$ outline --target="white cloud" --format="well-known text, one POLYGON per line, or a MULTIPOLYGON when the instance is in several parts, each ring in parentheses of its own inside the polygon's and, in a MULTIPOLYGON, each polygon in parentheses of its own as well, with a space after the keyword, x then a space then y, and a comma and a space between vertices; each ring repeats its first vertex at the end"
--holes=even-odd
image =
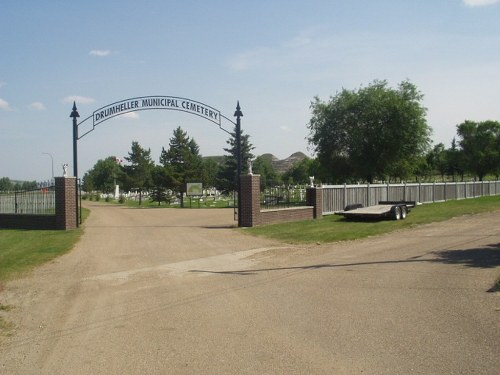
POLYGON ((9 104, 8 102, 3 99, 0 98, 0 109, 7 111, 11 111, 12 109, 9 104))
POLYGON ((128 119, 139 119, 139 114, 136 112, 129 112, 124 114, 121 116, 128 119))
POLYGON ((46 110, 46 108, 44 104, 40 102, 34 102, 30 104, 29 109, 39 111, 46 110))
POLYGON ((463 0, 463 3, 467 6, 471 7, 486 6, 492 5, 498 3, 500 0, 463 0))
POLYGON ((104 57, 110 55, 111 53, 111 51, 109 50, 100 50, 94 49, 89 52, 89 55, 94 56, 100 57, 104 57))
POLYGON ((71 103, 75 102, 78 104, 91 104, 95 102, 96 101, 92 98, 81 96, 74 95, 72 96, 68 96, 63 99, 63 102, 66 103, 71 103))

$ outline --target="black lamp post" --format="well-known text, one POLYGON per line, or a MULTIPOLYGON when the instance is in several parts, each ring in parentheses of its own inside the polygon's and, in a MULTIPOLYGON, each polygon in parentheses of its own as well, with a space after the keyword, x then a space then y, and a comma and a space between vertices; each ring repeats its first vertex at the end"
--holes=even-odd
POLYGON ((236 110, 234 114, 236 118, 236 139, 237 161, 237 177, 236 175, 237 180, 238 202, 238 226, 241 226, 241 187, 240 178, 242 171, 242 164, 241 129, 241 118, 243 114, 240 107, 239 101, 238 100, 236 110))

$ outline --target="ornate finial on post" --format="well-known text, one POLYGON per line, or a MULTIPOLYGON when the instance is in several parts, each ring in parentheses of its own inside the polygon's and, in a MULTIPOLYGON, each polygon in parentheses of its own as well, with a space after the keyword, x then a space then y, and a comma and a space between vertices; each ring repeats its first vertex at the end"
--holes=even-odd
POLYGON ((248 164, 248 175, 253 175, 253 161, 250 159, 249 158, 247 162, 248 164))
POLYGON ((243 117, 243 112, 242 114, 240 106, 239 101, 239 99, 237 102, 236 112, 235 110, 234 117, 243 117))
POLYGON ((80 117, 80 116, 77 110, 76 106, 76 102, 74 100, 74 103, 71 114, 70 113, 70 118, 75 118, 73 119, 80 117))

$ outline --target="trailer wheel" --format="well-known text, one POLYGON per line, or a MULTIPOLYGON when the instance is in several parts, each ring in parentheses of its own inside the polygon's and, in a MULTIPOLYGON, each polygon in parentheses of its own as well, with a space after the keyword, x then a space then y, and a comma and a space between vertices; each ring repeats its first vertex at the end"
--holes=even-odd
POLYGON ((392 218, 395 220, 400 220, 401 218, 401 211, 400 207, 396 206, 393 206, 391 210, 392 218))
POLYGON ((406 219, 407 215, 407 207, 403 205, 403 206, 400 207, 401 213, 401 220, 402 220, 406 219))

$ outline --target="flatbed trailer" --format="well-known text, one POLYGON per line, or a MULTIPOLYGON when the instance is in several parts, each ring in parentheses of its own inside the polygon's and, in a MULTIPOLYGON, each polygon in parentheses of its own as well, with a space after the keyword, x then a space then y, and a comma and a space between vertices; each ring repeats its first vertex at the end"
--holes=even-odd
POLYGON ((342 211, 335 213, 346 217, 347 219, 360 220, 374 220, 385 219, 402 220, 406 218, 411 209, 415 207, 417 203, 413 201, 380 201, 379 204, 372 206, 364 207, 360 204, 355 204, 349 205, 342 211))

